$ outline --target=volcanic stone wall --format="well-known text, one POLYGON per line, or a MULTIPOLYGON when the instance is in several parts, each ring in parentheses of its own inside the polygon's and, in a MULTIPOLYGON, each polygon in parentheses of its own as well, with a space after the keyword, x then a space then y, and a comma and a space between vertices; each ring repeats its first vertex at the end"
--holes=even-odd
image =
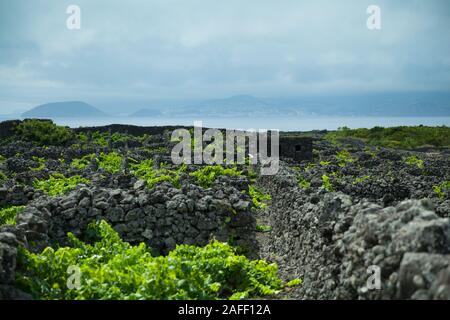
POLYGON ((174 188, 168 184, 161 184, 149 190, 142 181, 137 181, 130 190, 81 186, 67 195, 54 198, 40 197, 36 200, 31 200, 23 211, 16 216, 16 226, 7 225, 0 227, 0 298, 8 299, 27 297, 14 288, 14 278, 16 263, 17 247, 21 245, 37 252, 50 245, 67 245, 67 233, 71 232, 83 240, 88 223, 106 219, 124 240, 133 244, 144 242, 152 248, 155 254, 165 254, 179 244, 205 245, 212 239, 229 242, 249 252, 254 246, 254 235, 255 225, 254 216, 250 211, 250 201, 238 188, 231 186, 229 181, 225 181, 216 188, 204 189, 194 185, 185 184, 181 189, 174 188))
POLYGON ((365 200, 356 200, 343 193, 309 192, 297 186, 294 173, 290 172, 286 167, 282 167, 279 175, 260 177, 259 185, 272 194, 272 205, 266 213, 266 219, 273 228, 266 246, 261 247, 261 257, 277 262, 280 267, 281 275, 287 280, 297 277, 303 278, 303 284, 297 288, 295 294, 300 299, 450 299, 450 218, 440 218, 435 212, 432 202, 428 200, 405 200, 393 206, 384 206, 365 200), (370 277, 376 268, 380 273, 380 288, 373 287, 370 277))

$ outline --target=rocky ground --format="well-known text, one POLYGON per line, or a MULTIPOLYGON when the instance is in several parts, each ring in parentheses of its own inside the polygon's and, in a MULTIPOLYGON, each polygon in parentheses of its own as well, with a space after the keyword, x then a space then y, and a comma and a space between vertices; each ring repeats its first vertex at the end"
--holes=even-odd
MULTIPOLYGON (((155 254, 164 254, 180 243, 204 245, 212 238, 233 243, 249 256, 262 258, 278 263, 281 278, 287 281, 297 277, 303 280, 302 285, 289 289, 276 298, 301 299, 450 299, 450 210, 449 189, 435 187, 450 179, 450 158, 445 153, 418 153, 370 147, 356 141, 337 144, 319 138, 314 141, 314 160, 298 162, 283 158, 278 175, 254 177, 246 166, 242 166, 243 176, 220 176, 209 186, 201 186, 191 174, 200 166, 190 166, 177 177, 177 186, 167 180, 150 187, 133 172, 131 164, 153 158, 156 170, 161 170, 159 163, 170 160, 169 130, 144 136, 128 135, 128 139, 95 139, 90 136, 63 146, 41 146, 18 139, 2 138, 0 171, 5 175, 0 190, 0 207, 24 206, 15 219, 16 224, 0 225, 0 298, 27 298, 26 294, 14 288, 17 246, 23 246, 37 252, 47 246, 65 245, 67 231, 82 237, 87 224, 93 220, 106 219, 123 238, 132 243, 145 242, 155 250, 155 254), (53 196, 36 187, 35 180, 45 181, 55 174, 62 174, 67 177, 78 176, 86 180, 67 192, 53 196), (93 159, 82 168, 73 165, 74 161, 93 154, 98 156, 112 152, 121 155, 120 170, 102 169, 93 159), (255 207, 247 191, 249 184, 254 184, 272 196, 269 206, 264 209, 255 207), (372 288, 367 282, 374 268, 380 271, 380 288, 372 288)), ((169 165, 166 170, 177 170, 169 165)))

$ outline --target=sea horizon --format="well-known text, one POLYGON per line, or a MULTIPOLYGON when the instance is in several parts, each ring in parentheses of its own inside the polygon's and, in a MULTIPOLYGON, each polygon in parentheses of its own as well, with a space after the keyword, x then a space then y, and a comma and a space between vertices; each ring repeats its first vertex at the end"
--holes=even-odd
MULTIPOLYGON (((115 124, 143 126, 192 126, 196 122, 201 121, 203 127, 233 129, 276 129, 282 131, 301 131, 324 130, 336 130, 341 127, 347 127, 352 129, 361 128, 371 128, 377 126, 385 127, 404 126, 415 126, 419 125, 430 126, 450 126, 450 117, 430 117, 404 116, 400 117, 392 116, 388 117, 372 116, 316 116, 294 117, 204 117, 143 117, 139 118, 124 116, 107 116, 109 117, 89 118, 85 117, 75 118, 63 118, 57 117, 51 118, 56 124, 66 126, 73 128, 82 127, 94 127, 115 124)), ((25 119, 22 117, 0 117, 0 121, 15 120, 25 119)))

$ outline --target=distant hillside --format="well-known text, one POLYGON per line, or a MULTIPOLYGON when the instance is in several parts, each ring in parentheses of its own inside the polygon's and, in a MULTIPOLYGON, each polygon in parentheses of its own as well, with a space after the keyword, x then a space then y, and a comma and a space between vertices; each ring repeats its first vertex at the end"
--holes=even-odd
POLYGON ((444 93, 396 93, 334 96, 326 96, 295 98, 273 98, 264 100, 276 110, 287 115, 293 115, 300 113, 307 115, 330 116, 368 116, 391 117, 450 117, 450 93, 446 92, 444 93))
POLYGON ((102 117, 107 115, 98 109, 84 102, 76 101, 69 101, 67 102, 61 102, 49 103, 37 106, 30 110, 22 114, 22 117, 27 118, 33 118, 37 117, 44 118, 75 118, 98 117, 102 117))
POLYGON ((161 111, 153 109, 141 109, 130 115, 130 117, 157 117, 162 115, 161 111))
POLYGON ((311 96, 284 98, 261 98, 245 95, 221 99, 205 100, 183 106, 179 106, 167 111, 168 115, 181 116, 187 116, 250 117, 261 116, 265 117, 282 116, 294 117, 299 116, 367 116, 390 117, 450 117, 450 93, 389 93, 383 94, 311 96))
POLYGON ((250 117, 299 117, 324 116, 365 117, 369 116, 380 117, 450 117, 450 92, 434 92, 426 93, 378 93, 355 95, 308 95, 297 97, 268 97, 260 98, 249 95, 239 95, 220 99, 198 100, 176 100, 139 102, 139 106, 146 106, 140 110, 137 106, 129 107, 127 102, 110 102, 101 110, 83 102, 61 102, 45 104, 24 113, 22 117, 59 118, 90 118, 108 116, 104 111, 120 117, 129 112, 131 117, 138 118, 142 117, 153 118, 162 116, 167 117, 250 117))

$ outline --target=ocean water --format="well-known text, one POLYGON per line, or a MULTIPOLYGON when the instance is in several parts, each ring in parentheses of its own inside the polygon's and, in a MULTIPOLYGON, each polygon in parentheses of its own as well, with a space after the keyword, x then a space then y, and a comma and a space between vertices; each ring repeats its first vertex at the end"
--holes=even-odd
MULTIPOLYGON (((346 126, 350 128, 369 128, 377 126, 389 127, 403 125, 420 125, 439 126, 443 125, 450 126, 450 117, 336 117, 244 117, 230 117, 180 118, 165 118, 161 117, 151 118, 134 118, 123 116, 125 117, 94 118, 57 118, 53 119, 57 124, 69 126, 73 128, 84 126, 101 126, 111 124, 128 124, 140 126, 160 126, 169 125, 192 126, 195 121, 201 121, 203 126, 208 128, 249 129, 277 129, 281 131, 334 130, 340 127, 346 126)), ((1 118, 0 121, 7 120, 1 118)))
POLYGON ((169 125, 192 126, 195 121, 201 121, 203 127, 214 128, 243 129, 277 129, 281 131, 299 131, 322 130, 334 130, 340 127, 346 126, 350 128, 369 128, 377 126, 389 127, 403 125, 420 125, 439 126, 443 125, 450 126, 450 117, 294 117, 250 118, 186 118, 145 118, 113 117, 115 118, 91 119, 54 119, 55 122, 61 125, 66 125, 74 128, 82 126, 99 126, 111 124, 128 124, 140 126, 160 126, 169 125))

